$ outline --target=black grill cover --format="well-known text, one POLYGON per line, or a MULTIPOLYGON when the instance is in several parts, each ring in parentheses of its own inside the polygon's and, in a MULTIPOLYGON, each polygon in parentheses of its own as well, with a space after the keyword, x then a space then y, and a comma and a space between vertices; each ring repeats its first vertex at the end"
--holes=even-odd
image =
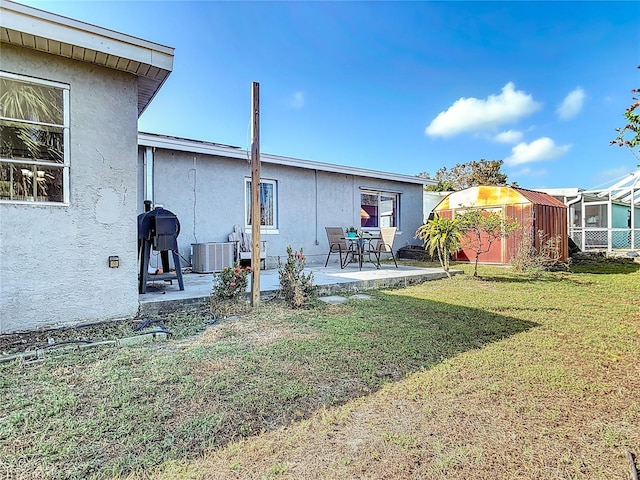
POLYGON ((177 237, 180 231, 180 224, 176 215, 170 211, 161 207, 158 207, 148 212, 143 213, 138 216, 138 239, 151 242, 155 250, 166 251, 178 250, 177 237))

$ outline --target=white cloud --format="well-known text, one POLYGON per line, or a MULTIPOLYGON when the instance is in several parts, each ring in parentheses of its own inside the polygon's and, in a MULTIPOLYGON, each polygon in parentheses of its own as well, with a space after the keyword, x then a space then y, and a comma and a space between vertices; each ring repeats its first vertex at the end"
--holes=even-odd
POLYGON ((535 177, 546 176, 548 172, 546 172, 548 171, 543 169, 539 170, 532 170, 531 167, 525 167, 521 170, 514 173, 510 175, 514 177, 523 176, 531 176, 535 177))
POLYGON ((577 115, 582 109, 585 98, 585 91, 581 87, 577 87, 567 95, 559 107, 557 108, 556 113, 561 120, 567 120, 577 115))
POLYGON ((288 104, 290 108, 298 109, 304 107, 305 101, 305 99, 304 92, 300 91, 296 91, 290 98, 288 104))
POLYGON ((520 165, 532 162, 547 160, 559 157, 568 151, 572 145, 556 146, 552 139, 546 137, 542 137, 528 144, 524 142, 520 143, 512 148, 512 155, 504 160, 506 165, 520 165))
POLYGON ((507 130, 509 131, 504 131, 498 134, 494 138, 494 140, 501 143, 516 143, 521 140, 523 135, 522 132, 514 130, 507 130))
POLYGON ((475 132, 497 128, 501 125, 516 121, 523 117, 531 114, 540 108, 541 104, 534 101, 531 95, 524 92, 515 90, 515 85, 511 81, 503 87, 501 95, 491 95, 485 99, 471 98, 461 98, 454 102, 446 111, 440 112, 425 130, 425 134, 431 136, 452 136, 464 132, 475 132))

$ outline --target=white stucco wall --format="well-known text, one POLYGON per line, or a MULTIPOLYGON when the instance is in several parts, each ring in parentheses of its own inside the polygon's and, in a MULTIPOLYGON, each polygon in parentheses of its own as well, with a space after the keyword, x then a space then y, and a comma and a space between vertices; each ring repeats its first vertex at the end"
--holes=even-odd
POLYGON ((0 202, 0 333, 125 317, 136 314, 138 308, 136 215, 137 185, 136 159, 137 151, 137 79, 132 75, 3 43, 1 69, 13 73, 70 84, 70 170, 70 206, 13 205, 0 202), (120 256, 120 268, 108 268, 109 255, 120 256))
MULTIPOLYGON (((413 237, 423 218, 423 198, 421 185, 341 174, 267 163, 262 163, 261 178, 277 180, 278 198, 278 234, 262 234, 262 239, 268 241, 268 266, 275 266, 277 257, 286 257, 286 249, 289 244, 295 249, 303 248, 309 263, 324 263, 328 249, 325 226, 360 226, 360 191, 361 187, 400 193, 400 228, 394 245, 395 249, 405 245, 419 243, 413 237)), ((154 201, 176 214, 181 224, 181 232, 178 238, 180 253, 185 259, 189 259, 192 243, 226 241, 235 223, 244 226, 244 178, 250 176, 249 164, 243 160, 156 148, 154 152, 154 201)), ((140 188, 138 195, 138 213, 143 211, 143 195, 140 188)), ((142 172, 143 146, 138 155, 139 169, 142 172)))
POLYGON ((452 192, 437 192, 425 191, 423 194, 423 206, 424 224, 429 220, 429 216, 433 213, 433 209, 448 195, 452 192))

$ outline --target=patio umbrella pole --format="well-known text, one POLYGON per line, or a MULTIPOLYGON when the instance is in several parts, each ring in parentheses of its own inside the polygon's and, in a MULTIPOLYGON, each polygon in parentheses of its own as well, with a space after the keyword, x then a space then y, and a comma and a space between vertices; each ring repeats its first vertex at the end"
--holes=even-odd
POLYGON ((261 222, 260 203, 260 151, 259 144, 260 128, 259 117, 260 113, 259 100, 259 82, 252 82, 252 111, 251 122, 252 128, 251 157, 251 170, 252 174, 251 189, 251 225, 252 229, 251 264, 252 268, 251 283, 251 306, 255 307, 259 306, 260 298, 260 229, 261 222))

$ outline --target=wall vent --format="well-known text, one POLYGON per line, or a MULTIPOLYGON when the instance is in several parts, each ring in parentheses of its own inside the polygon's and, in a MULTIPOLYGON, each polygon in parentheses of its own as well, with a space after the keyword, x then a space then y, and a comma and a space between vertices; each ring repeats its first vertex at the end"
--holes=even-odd
POLYGON ((205 243, 192 244, 193 253, 192 258, 192 270, 196 273, 209 273, 220 272, 226 267, 232 267, 234 263, 234 252, 235 244, 231 242, 211 242, 205 243))

